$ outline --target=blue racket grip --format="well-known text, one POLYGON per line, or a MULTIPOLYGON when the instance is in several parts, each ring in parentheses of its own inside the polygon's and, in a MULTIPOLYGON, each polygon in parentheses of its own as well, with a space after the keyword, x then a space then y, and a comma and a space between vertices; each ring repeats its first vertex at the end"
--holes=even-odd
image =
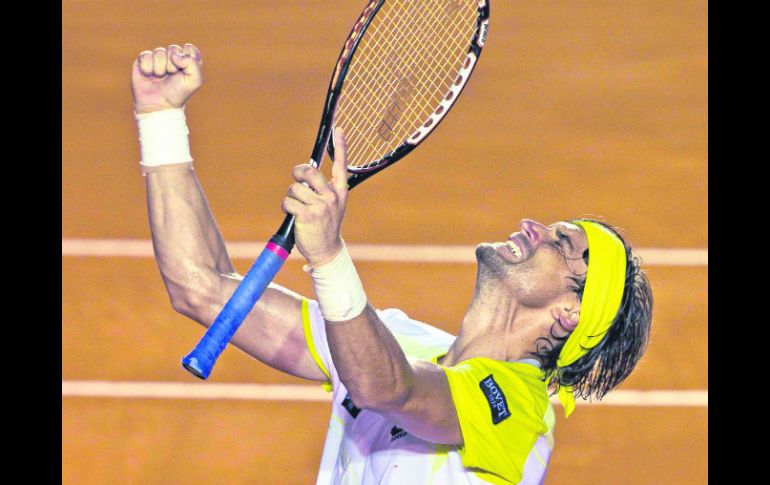
POLYGON ((267 245, 246 275, 198 344, 182 361, 182 366, 198 378, 207 379, 216 361, 246 317, 281 267, 289 254, 287 250, 271 241, 267 245))

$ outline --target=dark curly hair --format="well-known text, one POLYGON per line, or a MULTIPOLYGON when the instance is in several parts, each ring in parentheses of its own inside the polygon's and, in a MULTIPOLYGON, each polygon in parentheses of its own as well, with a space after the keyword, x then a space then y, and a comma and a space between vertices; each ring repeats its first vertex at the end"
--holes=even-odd
MULTIPOLYGON (((586 399, 590 398, 601 399, 630 375, 646 350, 650 338, 653 298, 651 287, 647 277, 640 267, 640 260, 632 254, 632 249, 615 228, 603 222, 590 219, 585 219, 602 225, 618 236, 625 248, 627 262, 624 292, 619 309, 614 321, 600 342, 577 361, 563 368, 556 368, 557 359, 570 334, 558 337, 554 331, 560 323, 555 322, 550 329, 550 339, 543 337, 537 340, 535 356, 541 363, 547 379, 551 379, 551 390, 555 394, 561 385, 573 386, 574 395, 586 399)), ((586 278, 576 275, 570 278, 573 284, 572 288, 581 300, 586 278)))

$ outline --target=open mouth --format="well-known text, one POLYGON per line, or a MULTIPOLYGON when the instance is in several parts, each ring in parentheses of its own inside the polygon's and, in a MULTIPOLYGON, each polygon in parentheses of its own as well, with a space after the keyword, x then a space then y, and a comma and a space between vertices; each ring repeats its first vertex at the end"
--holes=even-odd
POLYGON ((516 258, 520 258, 523 256, 523 252, 521 248, 515 240, 511 239, 509 239, 506 243, 507 246, 511 251, 516 258))
POLYGON ((507 241, 495 243, 493 246, 500 256, 511 262, 518 262, 525 258, 526 254, 525 248, 520 234, 516 233, 510 235, 507 241))

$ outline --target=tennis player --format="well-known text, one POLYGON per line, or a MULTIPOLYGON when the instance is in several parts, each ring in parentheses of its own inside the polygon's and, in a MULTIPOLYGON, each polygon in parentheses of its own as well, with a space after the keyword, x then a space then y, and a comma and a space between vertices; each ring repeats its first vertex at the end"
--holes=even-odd
MULTIPOLYGON (((333 394, 331 416, 317 484, 542 484, 553 447, 554 413, 549 396, 556 392, 567 416, 575 409, 574 396, 600 399, 628 376, 645 351, 650 332, 652 296, 648 282, 629 246, 612 227, 592 220, 561 221, 547 226, 527 219, 503 242, 478 244, 476 288, 456 336, 412 319, 398 309, 377 310, 371 305, 340 233, 347 199, 344 132, 334 131, 337 154, 330 180, 309 165, 297 165, 282 209, 296 216, 296 246, 306 260, 316 297, 309 299, 272 283, 234 336, 231 343, 268 365, 289 374, 319 382, 333 394)), ((146 177, 150 226, 158 265, 174 309, 203 325, 210 325, 240 282, 193 169, 184 108, 191 95, 202 85, 202 56, 191 43, 141 52, 133 66, 132 87, 141 148, 141 168, 146 177)))

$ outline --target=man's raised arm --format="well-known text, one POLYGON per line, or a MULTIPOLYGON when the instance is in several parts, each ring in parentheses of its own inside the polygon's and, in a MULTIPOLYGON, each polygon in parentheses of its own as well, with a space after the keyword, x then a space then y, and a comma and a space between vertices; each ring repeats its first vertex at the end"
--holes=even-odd
MULTIPOLYGON (((141 148, 141 168, 146 177, 148 211, 155 256, 172 305, 175 310, 207 327, 211 324, 237 286, 241 278, 235 271, 200 184, 192 167, 184 108, 186 102, 203 84, 202 57, 200 51, 190 43, 183 46, 174 45, 140 53, 132 68, 132 90, 141 148)), ((301 296, 277 285, 270 285, 231 341, 235 346, 272 367, 296 376, 323 382, 327 378, 313 360, 305 342, 301 317, 301 296)))

